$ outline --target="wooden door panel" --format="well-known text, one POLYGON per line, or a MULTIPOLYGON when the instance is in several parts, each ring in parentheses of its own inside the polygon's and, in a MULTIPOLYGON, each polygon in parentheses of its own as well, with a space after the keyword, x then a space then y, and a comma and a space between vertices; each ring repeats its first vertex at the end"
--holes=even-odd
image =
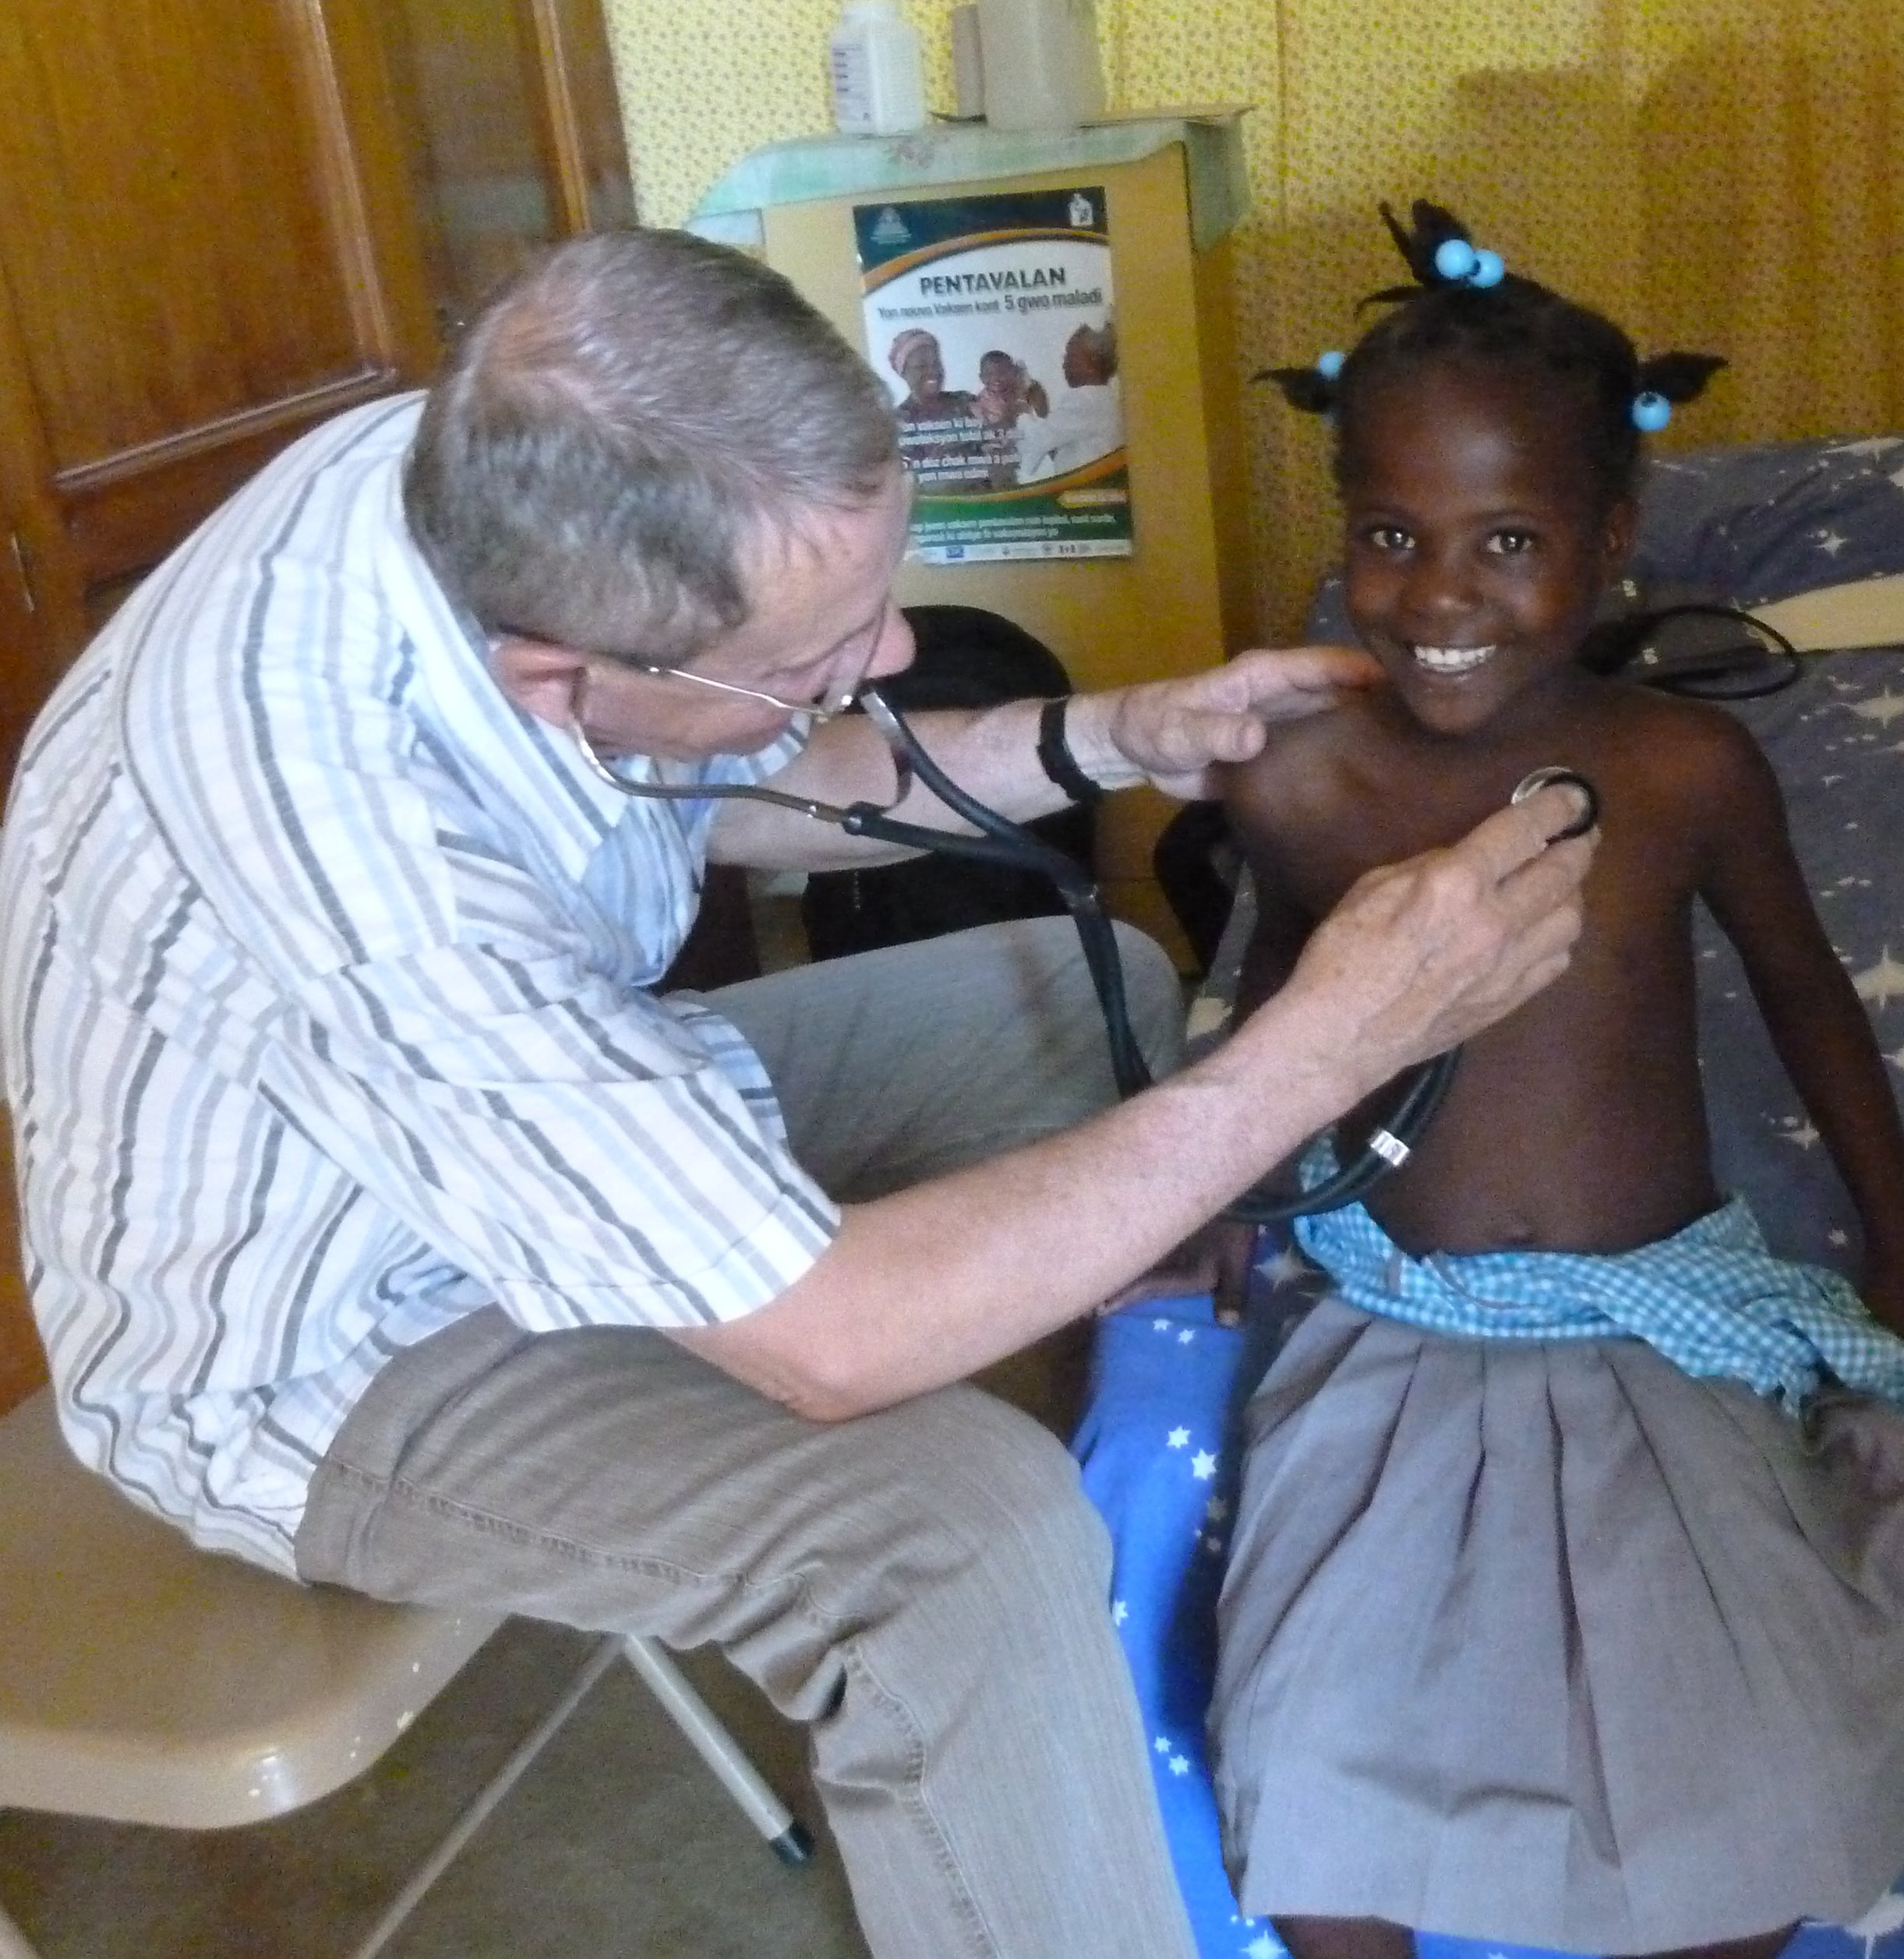
POLYGON ((26 1294, 21 1265, 9 1124, 0 1113, 0 1414, 3 1414, 47 1379, 45 1360, 26 1294))
POLYGON ((634 222, 631 185, 599 0, 381 0, 387 55, 408 140, 417 208, 429 241, 433 294, 445 328, 458 329, 502 281, 530 263, 544 245, 562 237, 634 222))
POLYGON ((429 371, 436 346, 377 28, 364 0, 11 0, 1 11, 0 250, 33 403, 80 583, 87 591, 150 566, 284 440, 327 414, 429 371))
POLYGON ((50 491, 51 471, 41 427, 33 412, 23 355, 3 288, 0 288, 0 789, 7 780, 30 721, 88 627, 83 598, 66 548, 61 511, 50 491))
POLYGON ((0 168, 10 191, 0 210, 0 239, 55 469, 65 476, 359 371, 365 360, 347 298, 339 288, 323 188, 324 167, 295 15, 257 0, 207 0, 150 11, 143 33, 125 33, 126 10, 114 0, 13 0, 0 14, 0 81, 10 112, 0 123, 0 168))

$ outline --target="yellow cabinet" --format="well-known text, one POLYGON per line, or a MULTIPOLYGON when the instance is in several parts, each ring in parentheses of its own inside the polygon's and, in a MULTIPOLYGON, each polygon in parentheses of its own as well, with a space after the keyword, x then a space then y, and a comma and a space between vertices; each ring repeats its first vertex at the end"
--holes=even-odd
MULTIPOLYGON (((1228 240, 1194 210, 1196 163, 1186 140, 1164 139, 1128 161, 1093 159, 1090 132, 1050 139, 1053 168, 1026 170, 1026 140, 968 131, 896 143, 842 146, 854 182, 839 195, 813 196, 825 145, 807 145, 797 198, 773 203, 772 171, 757 175, 759 238, 766 258, 865 351, 862 290, 853 210, 878 199, 951 199, 1100 185, 1105 192, 1135 549, 1130 557, 905 566, 898 588, 902 602, 980 605, 1010 617, 1054 648, 1080 687, 1101 687, 1197 669, 1243 648, 1252 638, 1245 471, 1228 240), (875 166, 882 151, 899 167, 881 183, 875 166)), ((1112 909, 1185 950, 1150 876, 1150 849, 1171 806, 1147 792, 1112 799, 1100 814, 1100 870, 1112 909)), ((1238 142, 1233 118, 1219 132, 1224 144, 1238 142)))

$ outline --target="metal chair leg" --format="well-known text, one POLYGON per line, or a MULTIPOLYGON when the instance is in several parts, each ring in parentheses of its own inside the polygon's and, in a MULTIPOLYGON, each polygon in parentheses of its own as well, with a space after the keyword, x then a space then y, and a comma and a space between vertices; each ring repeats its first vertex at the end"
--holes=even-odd
POLYGON ((781 1861, 792 1866, 808 1863, 814 1854, 813 1840, 761 1777, 733 1738, 656 1640, 641 1636, 628 1636, 620 1643, 626 1657, 781 1861))
MULTIPOLYGON (((404 1922, 429 1889, 443 1873, 619 1656, 619 1640, 607 1637, 597 1643, 560 1696, 464 1810, 429 1857, 418 1867, 363 1940, 351 1950, 348 1959, 375 1959, 404 1922)), ((1 1945, 0 1959, 10 1959, 1 1945)))
MULTIPOLYGON (((761 1777, 726 1728, 655 1642, 645 1637, 608 1636, 599 1641, 560 1698, 507 1758, 349 1955, 349 1959, 376 1959, 421 1900, 618 1657, 627 1660, 782 1862, 797 1866, 811 1860, 813 1841, 761 1777)), ((0 1959, 41 1959, 3 1908, 0 1908, 0 1959)))

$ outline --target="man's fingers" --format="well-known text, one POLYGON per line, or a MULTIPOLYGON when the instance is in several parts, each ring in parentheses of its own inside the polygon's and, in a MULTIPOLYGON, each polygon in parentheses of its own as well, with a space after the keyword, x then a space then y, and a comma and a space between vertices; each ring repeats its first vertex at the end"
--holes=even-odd
POLYGON ((1597 837, 1591 835, 1553 845, 1539 856, 1510 871, 1497 885, 1498 898, 1511 919, 1531 920, 1552 912, 1577 893, 1584 881, 1597 847, 1597 837))
POLYGON ((1401 1065, 1471 1037, 1531 997, 1566 970, 1582 926, 1581 886, 1598 842, 1594 835, 1550 845, 1546 840, 1579 814, 1577 795, 1558 788, 1492 816, 1454 846, 1371 873, 1358 882, 1310 941, 1297 969, 1335 987, 1344 1002, 1360 997, 1365 1039, 1374 1047, 1391 1043, 1401 1065))
POLYGON ((1361 690, 1381 683, 1383 676, 1379 664, 1362 649, 1344 647, 1312 646, 1242 653, 1209 677, 1224 685, 1226 703, 1242 710, 1286 715, 1300 702, 1326 703, 1341 690, 1361 690))
POLYGON ((1555 852, 1561 865, 1569 867, 1572 882, 1584 877, 1594 832, 1563 843, 1554 841, 1585 811, 1581 792, 1561 783, 1542 789, 1521 803, 1510 805, 1481 822, 1456 849, 1464 853, 1482 874, 1500 884, 1521 867, 1555 852))

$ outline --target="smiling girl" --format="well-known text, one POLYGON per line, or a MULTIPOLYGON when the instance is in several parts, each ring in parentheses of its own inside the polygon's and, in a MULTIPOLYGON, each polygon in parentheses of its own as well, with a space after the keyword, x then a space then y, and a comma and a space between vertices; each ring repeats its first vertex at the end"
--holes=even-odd
POLYGON ((1769 764, 1728 713, 1585 671, 1576 655, 1631 538, 1641 438, 1722 363, 1691 355, 1643 362, 1619 328, 1479 253, 1449 214, 1418 203, 1412 232, 1389 222, 1419 281, 1346 358, 1277 376, 1296 404, 1334 415, 1351 620, 1390 684, 1334 714, 1284 729, 1228 788, 1259 905, 1238 1004, 1245 1011, 1280 986, 1316 923, 1364 872, 1454 841, 1539 767, 1577 771, 1598 789, 1602 834, 1570 971, 1468 1047, 1443 1109, 1409 1161, 1362 1205, 1304 1222, 1299 1237, 1334 1287, 1284 1350, 1251 1403, 1245 1480, 1224 1603, 1213 1731, 1227 1840, 1245 1911, 1270 1915, 1298 1959, 1392 1959, 1418 1930, 1589 1952, 1771 1954, 1801 1916, 1856 1917, 1904 1863, 1904 1419, 1873 1396, 1903 1388, 1904 1135, 1868 1021, 1812 909, 1769 764), (1747 1212, 1715 1185, 1696 1047, 1692 922, 1698 900, 1734 942, 1775 1044, 1857 1205, 1864 1232, 1863 1307, 1836 1276, 1772 1258, 1747 1212))

